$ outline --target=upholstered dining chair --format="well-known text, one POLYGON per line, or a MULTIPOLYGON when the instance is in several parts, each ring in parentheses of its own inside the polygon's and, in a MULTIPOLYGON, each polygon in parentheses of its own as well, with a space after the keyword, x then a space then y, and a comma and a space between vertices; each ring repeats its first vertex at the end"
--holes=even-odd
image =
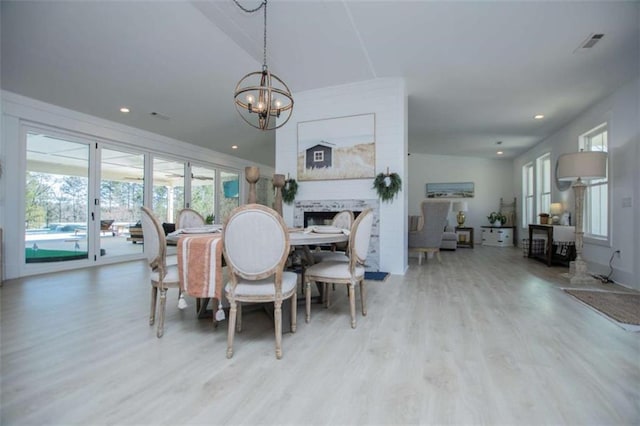
POLYGON ((440 251, 443 233, 447 224, 447 216, 450 210, 451 202, 442 200, 423 200, 421 204, 421 215, 418 221, 417 230, 409 232, 408 239, 408 246, 410 251, 418 253, 418 258, 420 266, 425 253, 430 257, 435 253, 439 262, 441 262, 440 251))
POLYGON ((223 251, 228 270, 229 280, 225 287, 225 293, 230 305, 227 357, 232 358, 234 337, 237 324, 239 332, 241 327, 241 303, 257 303, 274 302, 276 356, 279 360, 282 356, 282 302, 287 299, 291 299, 291 331, 296 332, 296 323, 297 305, 296 300, 297 274, 284 270, 290 247, 288 230, 281 216, 273 209, 257 204, 248 204, 234 209, 223 228, 223 251))
POLYGON ((306 323, 310 321, 311 307, 311 281, 324 283, 324 294, 328 296, 325 299, 328 307, 329 302, 328 291, 328 284, 331 283, 347 285, 351 317, 351 327, 356 329, 355 286, 359 283, 360 291, 362 316, 366 316, 366 289, 364 279, 364 265, 368 252, 373 220, 373 209, 365 209, 356 219, 353 223, 349 237, 348 246, 349 257, 347 262, 339 260, 327 260, 313 265, 305 270, 306 323))
MULTIPOLYGON (((163 228, 150 209, 141 206, 142 214, 142 225, 144 237, 144 253, 148 260, 150 269, 151 289, 151 298, 150 317, 149 324, 153 325, 155 321, 158 289, 160 292, 160 308, 158 313, 157 336, 158 338, 162 337, 164 330, 164 324, 166 301, 166 293, 168 288, 180 288, 180 283, 177 265, 167 265, 166 258, 166 240, 163 228)), ((183 297, 180 291, 180 297, 183 297)))
MULTIPOLYGON (((331 250, 317 250, 313 252, 314 263, 329 260, 333 260, 348 261, 348 255, 347 250, 348 246, 348 242, 343 243, 336 243, 332 244, 331 250)), ((354 221, 354 215, 352 211, 346 210, 337 213, 332 220, 332 226, 349 231, 354 221)))
POLYGON ((203 216, 195 210, 189 208, 185 208, 179 211, 176 226, 177 229, 190 228, 200 227, 205 225, 205 220, 203 216))

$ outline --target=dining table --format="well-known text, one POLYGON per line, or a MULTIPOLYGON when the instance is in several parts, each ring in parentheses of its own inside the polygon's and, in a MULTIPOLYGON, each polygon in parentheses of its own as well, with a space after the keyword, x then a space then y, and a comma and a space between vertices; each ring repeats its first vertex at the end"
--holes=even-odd
MULTIPOLYGON (((174 242, 177 247, 177 263, 181 289, 188 295, 196 299, 196 309, 199 318, 210 317, 214 313, 206 308, 211 299, 222 300, 224 289, 224 278, 223 269, 225 265, 222 250, 222 224, 204 227, 179 229, 167 235, 167 242, 174 242)), ((342 243, 348 241, 348 231, 337 228, 319 227, 289 228, 289 239, 292 252, 299 248, 305 259, 304 265, 313 265, 313 257, 310 246, 329 246, 334 243, 342 243)), ((283 313, 283 330, 290 329, 284 322, 288 321, 290 316, 283 313)), ((303 265, 301 274, 305 274, 303 265)))

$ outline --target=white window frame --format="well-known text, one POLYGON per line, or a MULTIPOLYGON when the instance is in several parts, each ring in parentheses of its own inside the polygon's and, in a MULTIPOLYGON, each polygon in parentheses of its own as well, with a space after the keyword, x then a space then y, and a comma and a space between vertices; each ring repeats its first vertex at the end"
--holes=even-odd
POLYGON ((534 188, 535 190, 534 181, 534 165, 532 161, 522 166, 522 227, 525 228, 530 224, 535 224, 534 210, 535 195, 534 188))
MULTIPOLYGON (((611 223, 610 219, 611 191, 609 173, 609 164, 607 159, 607 176, 603 179, 596 179, 584 181, 587 186, 585 192, 583 222, 584 237, 587 242, 598 244, 609 245, 611 232, 610 227, 611 223), (594 232, 594 214, 597 209, 600 223, 599 229, 604 231, 604 234, 594 232), (604 197, 599 194, 603 189, 607 191, 604 197), (593 201, 597 195, 598 201, 593 201)), ((609 134, 608 123, 605 122, 579 136, 579 149, 586 151, 608 152, 608 144, 609 134), (601 136, 604 138, 603 142, 604 148, 593 148, 592 141, 601 136)))
POLYGON ((313 154, 313 161, 316 162, 323 162, 324 160, 324 151, 320 150, 318 151, 314 151, 313 154))
POLYGON ((535 171, 536 179, 536 210, 538 215, 542 213, 550 214, 551 194, 551 155, 549 151, 536 159, 536 167, 535 171))

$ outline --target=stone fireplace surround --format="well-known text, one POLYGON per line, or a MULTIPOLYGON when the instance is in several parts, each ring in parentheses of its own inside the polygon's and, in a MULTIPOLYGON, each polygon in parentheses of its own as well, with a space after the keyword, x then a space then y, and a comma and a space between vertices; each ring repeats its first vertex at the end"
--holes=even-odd
POLYGON ((343 210, 350 210, 358 213, 368 208, 373 208, 374 219, 372 224, 371 239, 367 259, 365 263, 365 269, 368 271, 379 271, 379 200, 375 199, 364 200, 352 199, 347 199, 343 200, 305 200, 295 201, 294 208, 293 225, 296 227, 304 227, 305 212, 313 212, 336 213, 343 210))

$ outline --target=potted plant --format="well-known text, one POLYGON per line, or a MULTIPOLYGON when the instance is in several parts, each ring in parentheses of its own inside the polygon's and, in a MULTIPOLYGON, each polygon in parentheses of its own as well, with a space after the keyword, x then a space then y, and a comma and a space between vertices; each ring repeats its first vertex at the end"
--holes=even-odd
POLYGON ((492 226, 502 226, 506 223, 507 219, 502 213, 498 212, 491 212, 487 218, 491 225, 492 226))
POLYGON ((541 213, 540 212, 539 217, 540 224, 550 224, 550 215, 547 213, 541 213))

